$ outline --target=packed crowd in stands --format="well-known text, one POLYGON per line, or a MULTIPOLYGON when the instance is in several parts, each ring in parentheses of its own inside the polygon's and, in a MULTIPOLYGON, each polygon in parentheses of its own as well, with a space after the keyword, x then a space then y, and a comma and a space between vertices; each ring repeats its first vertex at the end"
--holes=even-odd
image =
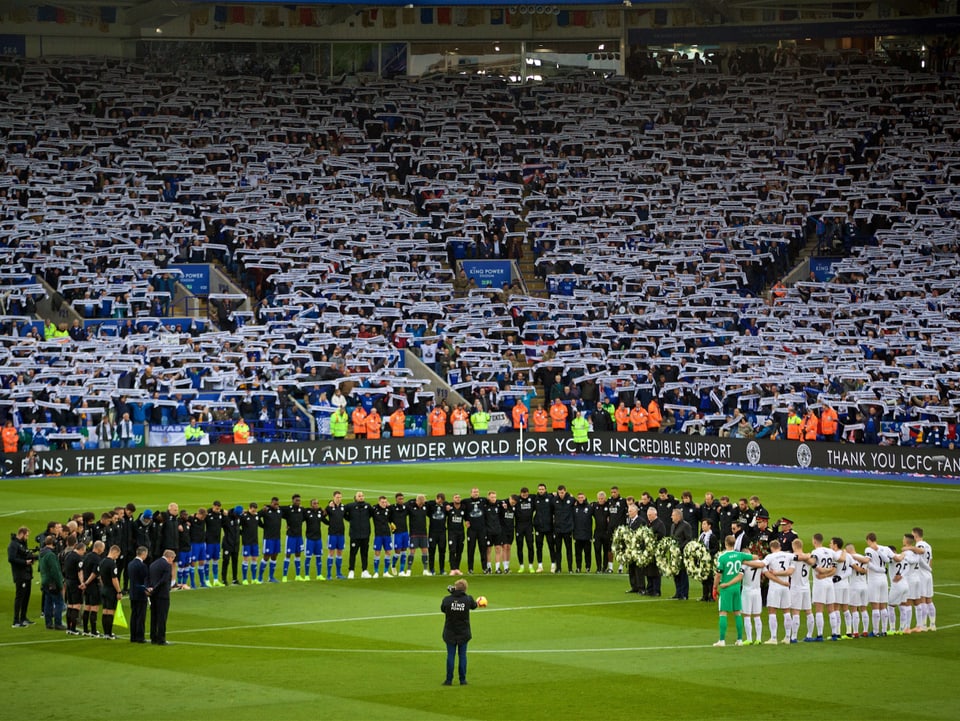
POLYGON ((433 397, 398 361, 410 347, 469 400, 507 412, 539 382, 547 397, 595 414, 601 401, 662 408, 665 431, 739 435, 788 435, 790 414, 820 418, 829 406, 838 416, 834 438, 850 442, 954 445, 960 395, 957 217, 960 213, 960 83, 955 76, 868 64, 809 67, 795 64, 738 76, 684 72, 644 79, 568 77, 522 87, 483 77, 332 81, 302 74, 270 77, 179 75, 129 61, 56 58, 0 61, 0 248, 3 254, 0 419, 75 443, 104 419, 118 427, 125 403, 146 420, 179 421, 198 412, 229 425, 235 416, 308 433, 307 411, 323 414, 338 386, 353 404, 367 392, 385 420, 398 406, 426 417, 433 397), (218 323, 177 318, 179 262, 217 263, 254 299, 249 312, 230 294, 211 293, 218 323), (533 256, 549 296, 527 294, 521 278, 501 288, 478 288, 456 265, 461 258, 516 259, 533 256), (822 251, 842 256, 831 279, 781 283, 813 235, 822 251), (69 305, 83 321, 43 325, 36 308, 47 300, 55 313, 69 305))

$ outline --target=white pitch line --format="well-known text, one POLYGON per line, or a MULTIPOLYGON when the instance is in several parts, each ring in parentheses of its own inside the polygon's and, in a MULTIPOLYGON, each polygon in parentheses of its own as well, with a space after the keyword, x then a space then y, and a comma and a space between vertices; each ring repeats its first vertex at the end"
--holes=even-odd
MULTIPOLYGON (((270 624, 252 624, 171 631, 170 634, 202 633, 296 626, 322 625, 326 624, 377 621, 429 617, 436 617, 438 612, 428 612, 328 619, 315 619, 300 621, 279 622, 270 624)), ((640 599, 631 600, 560 604, 533 606, 494 608, 485 608, 481 613, 515 612, 536 611, 548 609, 571 608, 632 604, 655 601, 640 599)))
MULTIPOLYGON (((187 642, 177 641, 175 645, 247 650, 294 652, 365 654, 394 655, 424 654, 437 655, 445 653, 444 649, 362 649, 338 647, 334 648, 319 648, 315 647, 297 648, 286 646, 273 646, 229 644, 214 642, 187 642)), ((652 651, 699 649, 712 648, 712 643, 692 645, 630 647, 598 648, 513 649, 470 649, 470 654, 499 655, 560 654, 591 653, 620 653, 652 651)))

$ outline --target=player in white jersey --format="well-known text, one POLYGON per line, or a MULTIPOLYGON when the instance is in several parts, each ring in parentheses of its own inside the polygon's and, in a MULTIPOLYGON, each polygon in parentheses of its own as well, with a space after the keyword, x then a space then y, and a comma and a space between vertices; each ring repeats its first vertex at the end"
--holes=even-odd
POLYGON ((912 570, 911 560, 904 553, 896 554, 895 547, 891 546, 890 549, 893 554, 893 560, 888 566, 888 576, 890 581, 887 612, 889 619, 889 628, 888 632, 894 635, 899 635, 903 633, 903 617, 913 617, 909 604, 909 576, 912 570), (896 621, 896 610, 899 606, 901 614, 901 624, 898 628, 896 621))
POLYGON ((794 572, 790 579, 790 607, 792 612, 791 643, 797 643, 800 625, 800 611, 806 611, 806 640, 814 637, 814 618, 811 608, 810 578, 813 561, 809 555, 803 552, 803 543, 802 539, 797 538, 792 541, 792 549, 794 553, 794 572))
MULTIPOLYGON (((840 639, 840 616, 837 610, 834 587, 837 570, 837 562, 846 557, 843 551, 837 552, 831 548, 823 546, 823 535, 818 533, 813 536, 813 549, 809 555, 815 560, 815 566, 813 572, 813 601, 816 629, 816 636, 813 640, 818 642, 823 641, 824 619, 823 611, 825 606, 829 617, 831 633, 831 640, 836 641, 840 639)), ((831 539, 838 542, 842 543, 841 539, 831 539)))
MULTIPOLYGON (((853 559, 843 552, 843 540, 837 537, 832 537, 830 544, 831 550, 838 554, 834 586, 834 591, 837 616, 843 619, 846 638, 853 638, 852 627, 852 619, 849 604, 849 581, 852 574, 852 567, 853 559)), ((839 630, 839 620, 837 626, 839 630)))
POLYGON ((778 634, 778 622, 777 611, 782 610, 785 635, 782 643, 789 644, 791 639, 792 620, 790 590, 790 578, 794 572, 794 554, 782 551, 778 540, 771 540, 770 545, 770 553, 764 558, 765 574, 769 581, 767 597, 768 621, 770 632, 770 639, 765 643, 776 646, 778 634))
POLYGON ((900 618, 899 633, 911 633, 911 627, 914 608, 920 600, 920 586, 919 567, 921 555, 915 545, 915 537, 911 534, 905 534, 903 538, 902 553, 895 556, 895 562, 892 567, 896 569, 896 573, 892 579, 890 598, 890 604, 893 605, 894 594, 900 602, 900 618), (906 592, 902 593, 904 584, 906 584, 906 592))
POLYGON ((855 560, 866 564, 867 574, 867 601, 871 608, 872 629, 869 633, 868 637, 882 636, 886 635, 889 623, 887 613, 887 607, 889 595, 887 576, 887 566, 893 559, 894 553, 887 548, 878 544, 876 534, 872 532, 866 535, 867 546, 863 556, 854 556, 855 560))
POLYGON ((761 644, 762 631, 762 606, 761 581, 763 574, 764 562, 760 560, 744 561, 742 565, 743 577, 741 583, 741 611, 744 618, 745 645, 761 644))
POLYGON ((933 601, 932 548, 923 538, 923 529, 915 526, 912 530, 916 541, 916 546, 920 552, 919 574, 920 578, 920 601, 917 606, 917 613, 918 627, 922 631, 936 631, 936 611, 933 601))
POLYGON ((845 549, 850 560, 852 572, 849 581, 849 591, 848 604, 851 612, 852 632, 853 637, 859 637, 861 624, 863 629, 862 635, 865 636, 869 627, 869 616, 867 612, 867 588, 866 567, 853 560, 855 553, 855 547, 848 543, 845 549))

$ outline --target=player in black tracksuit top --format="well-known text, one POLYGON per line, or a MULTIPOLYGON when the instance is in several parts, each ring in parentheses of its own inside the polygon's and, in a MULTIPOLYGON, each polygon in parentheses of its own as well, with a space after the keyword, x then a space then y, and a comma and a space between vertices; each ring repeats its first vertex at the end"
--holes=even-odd
POLYGON ((593 516, 591 504, 587 502, 584 493, 579 493, 573 508, 573 540, 575 549, 576 567, 577 573, 581 573, 584 568, 588 574, 591 569, 591 552, 590 543, 592 539, 593 523, 593 516))
MULTIPOLYGON (((510 572, 510 563, 511 549, 516 530, 515 526, 518 495, 512 495, 505 501, 500 503, 499 513, 500 519, 500 536, 499 545, 500 557, 504 575, 510 572)), ((497 572, 501 572, 498 567, 497 572)))
POLYGON ((483 507, 484 511, 484 523, 487 539, 484 574, 492 573, 494 562, 499 573, 502 559, 501 550, 501 543, 500 504, 497 500, 496 493, 491 491, 483 507))
POLYGON ((348 578, 352 578, 357 554, 359 553, 361 562, 361 575, 365 577, 369 576, 367 569, 371 528, 372 506, 365 501, 363 492, 356 492, 354 502, 344 505, 344 518, 349 522, 350 552, 348 578))
POLYGON ((573 571, 573 558, 572 537, 574 529, 574 519, 573 508, 575 504, 575 499, 566 490, 565 486, 559 485, 554 505, 554 525, 557 573, 562 572, 562 566, 563 552, 565 548, 568 566, 568 573, 573 571))
POLYGON ((324 510, 323 521, 328 527, 327 579, 331 578, 333 564, 336 563, 336 576, 338 580, 345 578, 342 574, 342 556, 345 539, 345 509, 342 503, 342 495, 340 491, 335 491, 333 498, 324 510))
POLYGON ((232 585, 239 585, 238 574, 238 560, 241 552, 239 535, 240 521, 243 511, 240 505, 228 511, 221 522, 222 538, 221 544, 223 560, 221 583, 226 586, 228 575, 228 566, 232 571, 232 585))
POLYGON ((554 540, 553 511, 555 500, 554 495, 547 493, 545 484, 539 484, 537 494, 534 498, 535 513, 533 522, 535 531, 537 558, 537 572, 542 572, 543 554, 543 544, 546 539, 552 570, 556 570, 556 554, 554 540))
POLYGON ((436 495, 436 499, 425 502, 429 519, 429 528, 428 535, 429 553, 428 566, 430 574, 434 574, 439 567, 439 573, 443 574, 445 570, 447 530, 447 506, 445 494, 441 492, 436 495), (439 556, 439 565, 436 565, 437 556, 439 556))
POLYGON ((286 539, 282 581, 286 582, 288 577, 291 555, 294 556, 295 579, 299 580, 309 575, 309 568, 306 574, 301 573, 303 551, 304 547, 303 526, 306 510, 301 503, 301 498, 300 494, 294 494, 290 505, 281 508, 281 516, 286 523, 286 539))
POLYGON ((518 570, 522 573, 524 562, 524 549, 526 546, 529 570, 533 571, 534 551, 533 518, 535 510, 534 499, 530 496, 528 487, 522 487, 517 502, 515 520, 515 530, 517 550, 518 570))
POLYGON ((273 496, 269 505, 259 511, 260 523, 263 533, 263 553, 260 563, 259 575, 262 580, 266 568, 269 562, 269 574, 268 581, 272 583, 280 582, 276 579, 276 570, 277 558, 280 553, 282 521, 283 517, 278 498, 273 496))
POLYGON ((379 578, 381 554, 384 554, 384 576, 391 572, 391 558, 392 538, 391 521, 392 511, 385 496, 380 496, 377 505, 372 506, 371 515, 373 523, 374 551, 373 574, 374 578, 379 578))
POLYGON ((479 496, 479 490, 475 488, 471 490, 471 497, 462 502, 466 510, 465 523, 467 527, 467 572, 472 574, 474 563, 474 555, 478 545, 480 549, 480 565, 483 570, 487 554, 487 538, 484 523, 484 509, 486 501, 479 496))
POLYGON ((455 571, 459 572, 464 548, 466 512, 466 508, 462 504, 459 494, 454 494, 453 502, 447 509, 447 543, 449 551, 449 559, 451 572, 455 571))

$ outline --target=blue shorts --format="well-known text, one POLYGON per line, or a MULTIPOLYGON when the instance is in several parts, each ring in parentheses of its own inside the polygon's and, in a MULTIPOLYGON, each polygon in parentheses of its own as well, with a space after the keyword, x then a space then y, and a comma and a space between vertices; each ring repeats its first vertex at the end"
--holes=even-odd
POLYGON ((207 560, 213 560, 215 561, 221 559, 221 544, 217 543, 208 543, 206 545, 205 556, 207 560))
POLYGON ((394 533, 394 548, 398 551, 407 550, 410 546, 410 537, 408 532, 394 533))
POLYGON ((190 551, 180 551, 178 557, 178 566, 186 566, 191 564, 192 560, 192 555, 190 551))
POLYGON ((332 551, 334 550, 343 551, 345 547, 345 535, 329 535, 327 542, 327 549, 332 551))
POLYGON ((242 548, 242 554, 244 558, 250 557, 255 558, 259 557, 260 553, 259 544, 254 544, 250 545, 244 545, 242 548))
POLYGON ((374 551, 378 551, 382 550, 391 551, 392 549, 390 536, 375 536, 374 538, 373 547, 374 551))
POLYGON ((191 546, 191 550, 190 554, 193 562, 205 561, 207 557, 206 554, 206 543, 193 543, 191 546))
POLYGON ((314 556, 321 557, 323 556, 323 544, 322 539, 310 540, 312 539, 307 539, 305 545, 306 557, 314 556))
POLYGON ((275 556, 280 554, 281 548, 281 543, 279 538, 274 539, 263 539, 263 555, 268 556, 272 555, 275 556))
POLYGON ((303 552, 304 544, 304 540, 302 536, 286 536, 286 544, 285 551, 287 555, 294 554, 300 554, 303 552))

